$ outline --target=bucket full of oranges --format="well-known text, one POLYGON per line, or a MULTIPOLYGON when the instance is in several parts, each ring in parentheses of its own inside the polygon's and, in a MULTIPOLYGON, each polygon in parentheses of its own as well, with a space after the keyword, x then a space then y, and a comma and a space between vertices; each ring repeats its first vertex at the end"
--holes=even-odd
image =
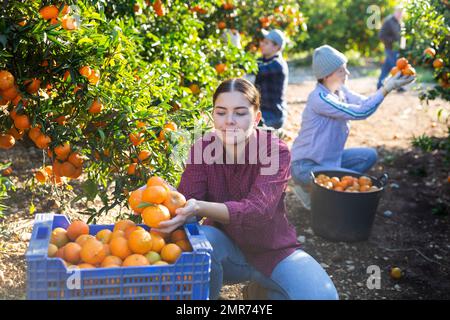
POLYGON ((345 241, 350 242, 367 240, 370 234, 378 205, 388 179, 387 173, 379 178, 364 175, 338 171, 318 171, 311 173, 313 180, 311 194, 311 212, 312 228, 315 234, 332 241, 345 241))

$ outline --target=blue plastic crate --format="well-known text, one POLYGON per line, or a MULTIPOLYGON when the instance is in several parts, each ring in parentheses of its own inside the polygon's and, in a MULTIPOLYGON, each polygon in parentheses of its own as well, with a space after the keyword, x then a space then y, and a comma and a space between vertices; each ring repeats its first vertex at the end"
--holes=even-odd
MULTIPOLYGON (((66 216, 54 214, 36 214, 31 240, 26 254, 27 268, 27 298, 40 300, 55 299, 69 300, 74 299, 132 299, 161 300, 205 300, 209 298, 209 287, 211 262, 210 253, 213 249, 197 223, 185 225, 185 230, 193 249, 193 252, 183 252, 175 264, 162 266, 149 266, 89 269, 67 269, 61 258, 48 258, 47 253, 52 230, 58 227, 67 228, 70 223, 66 216)), ((93 236, 101 229, 113 229, 114 225, 90 225, 90 232, 93 236)))

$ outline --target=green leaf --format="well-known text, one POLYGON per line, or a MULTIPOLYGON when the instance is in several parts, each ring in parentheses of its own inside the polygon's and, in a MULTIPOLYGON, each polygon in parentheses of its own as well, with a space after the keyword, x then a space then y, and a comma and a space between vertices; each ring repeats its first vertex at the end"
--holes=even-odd
POLYGON ((98 132, 101 138, 102 142, 104 142, 106 137, 104 131, 102 129, 98 129, 98 132))
POLYGON ((3 47, 6 48, 7 38, 5 35, 1 34, 0 37, 0 43, 2 43, 3 47))
POLYGON ((98 193, 98 189, 97 185, 94 180, 89 179, 82 184, 82 189, 85 195, 89 201, 93 201, 98 193))
POLYGON ((138 208, 143 208, 151 206, 155 206, 155 204, 146 202, 141 202, 138 206, 138 208))
POLYGON ((83 38, 78 41, 78 45, 81 45, 86 43, 88 44, 92 44, 95 42, 91 39, 86 37, 84 38, 83 38))

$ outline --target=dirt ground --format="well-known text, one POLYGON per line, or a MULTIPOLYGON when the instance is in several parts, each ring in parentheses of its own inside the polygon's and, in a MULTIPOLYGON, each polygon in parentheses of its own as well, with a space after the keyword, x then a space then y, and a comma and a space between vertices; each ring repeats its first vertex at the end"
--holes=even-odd
MULTIPOLYGON (((432 101, 429 106, 422 106, 415 91, 410 88, 407 92, 390 94, 378 111, 366 121, 353 121, 347 147, 360 146, 376 147, 379 154, 379 161, 369 174, 374 176, 389 175, 389 182, 378 207, 372 232, 368 241, 355 243, 331 242, 314 235, 311 225, 310 212, 304 210, 289 186, 286 199, 289 219, 296 227, 299 239, 303 244, 303 249, 320 262, 333 280, 341 299, 450 299, 450 184, 446 181, 450 173, 450 168, 444 164, 442 152, 425 153, 411 146, 411 139, 424 133, 440 138, 446 137, 447 126, 437 120, 437 111, 442 108, 450 112, 449 104, 441 100, 432 101), (369 277, 366 269, 373 264, 381 269, 381 285, 379 289, 369 289, 366 284, 369 277), (391 266, 399 266, 403 272, 402 278, 396 281, 389 276, 391 266), (435 215, 435 211, 440 211, 442 215, 435 215)), ((33 200, 37 212, 59 212, 60 202, 49 199, 45 194, 33 199, 30 192, 24 189, 24 181, 30 177, 33 169, 42 162, 42 155, 33 146, 22 143, 8 152, 0 151, 0 162, 13 161, 13 179, 17 189, 5 203, 10 207, 0 222, 0 299, 24 299, 26 294, 26 267, 24 255, 31 235, 33 215, 29 213, 29 202, 33 200)), ((289 117, 285 127, 286 141, 290 147, 299 130, 301 116, 308 94, 314 87, 314 82, 308 79, 296 78, 288 89, 289 117)), ((349 82, 350 87, 363 94, 372 94, 377 80, 370 77, 354 77, 349 82)), ((243 284, 223 286, 222 299, 242 299, 241 289, 243 284)), ((72 208, 67 211, 70 217, 77 217, 77 208, 72 208)), ((114 217, 103 218, 100 223, 111 221, 114 217)))

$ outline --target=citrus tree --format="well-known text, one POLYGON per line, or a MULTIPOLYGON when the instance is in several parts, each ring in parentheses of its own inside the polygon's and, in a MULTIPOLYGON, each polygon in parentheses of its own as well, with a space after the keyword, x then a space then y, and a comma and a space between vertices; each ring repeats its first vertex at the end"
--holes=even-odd
POLYGON ((372 56, 377 52, 382 53, 382 47, 378 38, 378 31, 381 26, 379 22, 392 12, 396 1, 386 0, 366 0, 356 1, 344 0, 332 1, 320 0, 316 1, 310 0, 305 0, 302 6, 303 13, 308 17, 308 26, 309 30, 305 45, 308 48, 315 48, 324 44, 328 44, 343 52, 350 50, 355 50, 366 56, 372 56))
POLYGON ((262 38, 261 29, 279 29, 283 30, 289 39, 287 46, 287 52, 297 44, 303 42, 306 37, 306 29, 307 31, 306 19, 300 9, 300 2, 292 0, 285 1, 273 0, 243 1, 220 0, 205 2, 191 1, 191 10, 205 23, 204 34, 215 33, 221 33, 228 28, 233 32, 240 32, 243 45, 247 51, 256 52, 259 46, 259 42, 262 38))
POLYGON ((437 85, 433 88, 425 92, 421 96, 422 99, 433 99, 439 96, 448 101, 450 100, 450 83, 449 81, 450 71, 450 4, 448 0, 421 0, 410 2, 407 8, 407 18, 405 22, 407 42, 407 49, 405 53, 417 63, 434 70, 434 75, 437 85))
POLYGON ((0 148, 11 149, 17 141, 23 139, 29 140, 42 151, 44 165, 36 170, 36 192, 50 184, 56 193, 63 193, 71 182, 83 176, 79 192, 72 202, 92 201, 99 196, 104 206, 99 210, 87 207, 86 212, 94 222, 98 216, 126 203, 128 191, 143 185, 150 175, 159 175, 174 184, 178 178, 181 167, 170 156, 182 137, 181 129, 190 130, 197 126, 206 127, 201 120, 210 108, 212 92, 221 79, 255 71, 254 57, 249 53, 222 43, 218 33, 199 34, 205 24, 195 16, 183 1, 160 2, 136 1, 132 5, 127 1, 69 1, 63 4, 49 1, 8 1, 0 7, 0 91, 1 101, 0 124, 0 148), (216 70, 217 55, 220 51, 222 63, 227 65, 226 70, 216 70))
MULTIPOLYGON (((426 102, 440 97, 446 101, 450 101, 450 83, 449 81, 450 73, 450 3, 446 0, 417 0, 409 3, 407 10, 407 18, 405 23, 407 39, 407 48, 405 53, 416 63, 433 70, 435 82, 433 86, 423 90, 418 97, 422 100, 426 102)), ((450 164, 450 114, 443 108, 439 110, 438 117, 448 125, 448 134, 447 138, 437 145, 432 143, 430 138, 425 135, 414 139, 413 144, 428 152, 434 149, 443 149, 446 161, 450 164)))

